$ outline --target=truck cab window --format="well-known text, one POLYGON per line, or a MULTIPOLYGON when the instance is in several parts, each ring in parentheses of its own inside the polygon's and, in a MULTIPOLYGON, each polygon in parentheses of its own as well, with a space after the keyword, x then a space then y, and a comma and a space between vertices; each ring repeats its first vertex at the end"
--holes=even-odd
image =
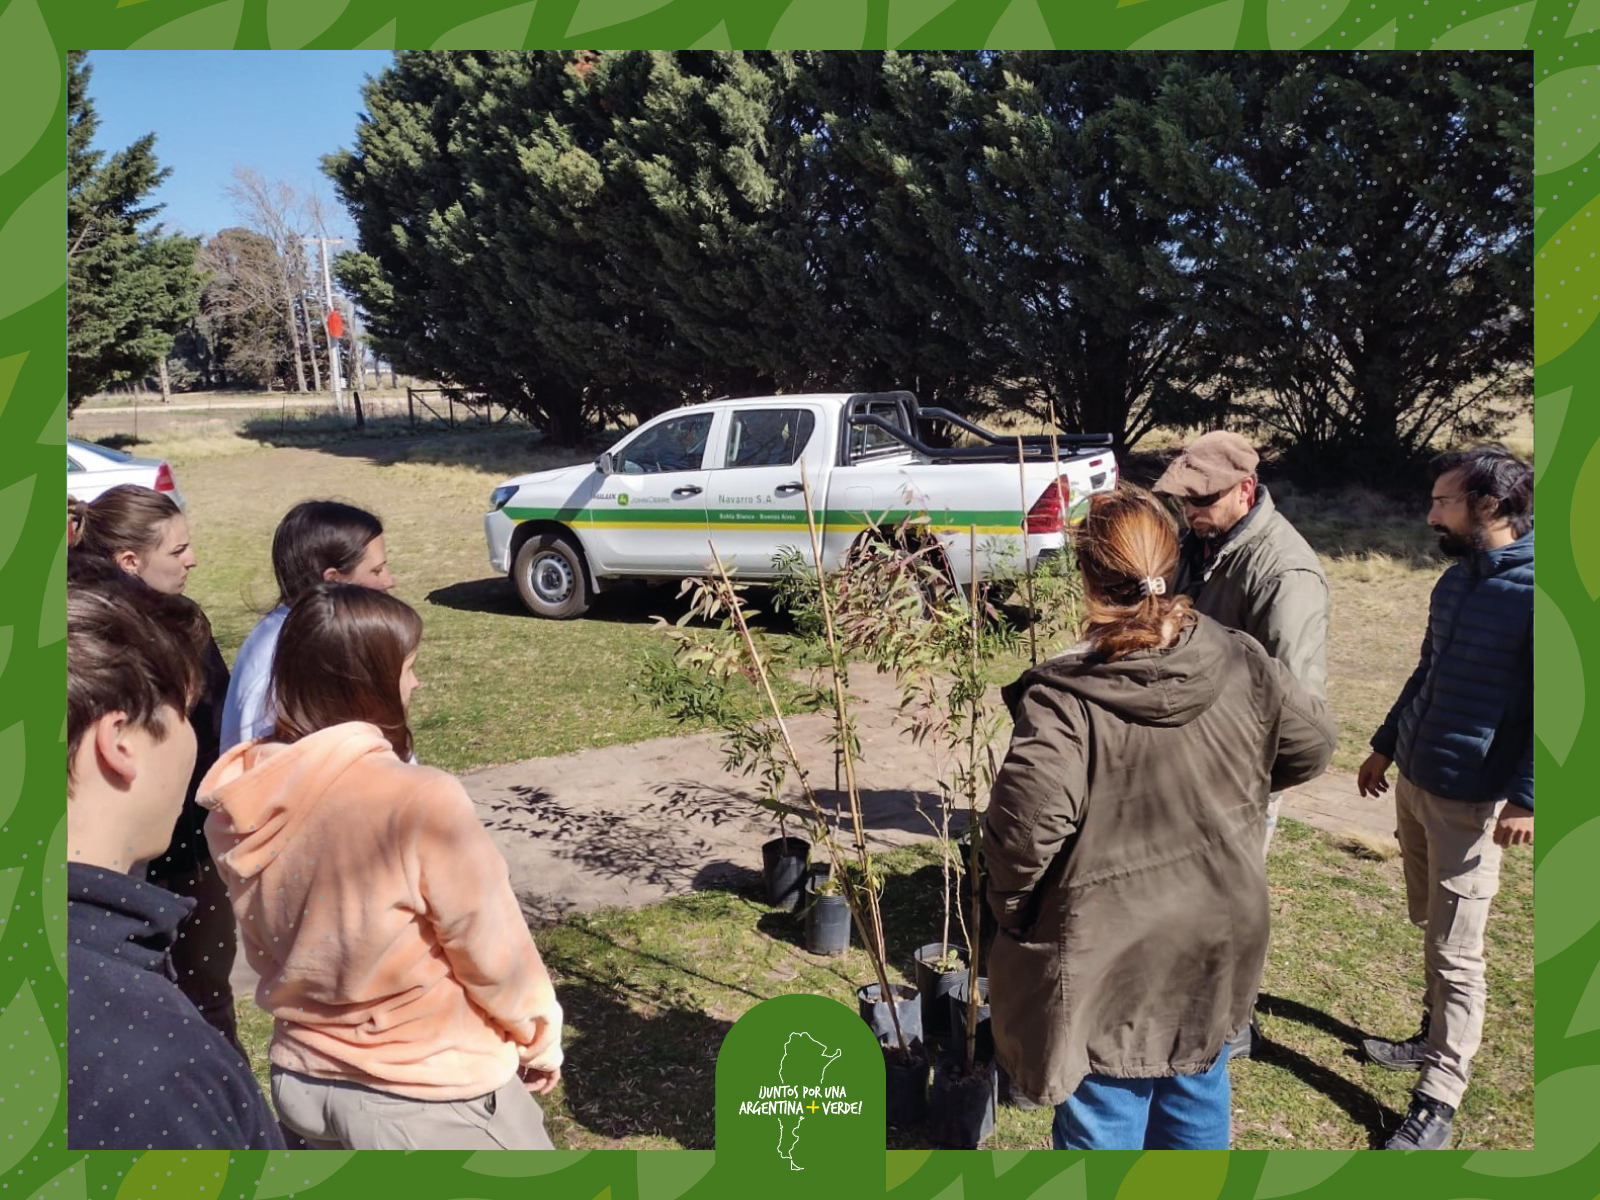
MULTIPOLYGON (((883 429, 871 426, 852 426, 849 431, 851 457, 853 461, 889 454, 904 452, 907 447, 883 429)), ((892 399, 873 400, 859 410, 864 415, 871 415, 880 417, 890 424, 900 428, 906 428, 906 416, 899 403, 892 399)))
POLYGON ((731 424, 725 467, 730 468, 790 465, 798 461, 811 438, 815 427, 815 417, 811 411, 803 409, 752 409, 734 412, 731 424))
POLYGON ((633 439, 617 454, 616 469, 622 474, 650 474, 701 469, 713 419, 711 413, 698 413, 665 421, 645 431, 633 439))

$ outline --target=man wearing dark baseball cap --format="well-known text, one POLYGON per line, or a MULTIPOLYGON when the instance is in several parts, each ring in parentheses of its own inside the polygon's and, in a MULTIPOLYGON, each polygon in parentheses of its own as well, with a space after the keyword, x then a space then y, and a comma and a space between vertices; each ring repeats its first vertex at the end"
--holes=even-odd
MULTIPOLYGON (((1326 646, 1330 616, 1329 589, 1316 553, 1278 510, 1255 474, 1260 456, 1246 439, 1229 431, 1211 431, 1194 440, 1169 465, 1152 489, 1179 501, 1188 528, 1182 539, 1174 590, 1190 595, 1195 608, 1222 624, 1246 632, 1283 663, 1312 696, 1326 704, 1326 646)), ((1283 794, 1273 793, 1266 812, 1263 852, 1270 848, 1283 794)), ((1232 1056, 1248 1055, 1259 1033, 1253 1017, 1249 1028, 1229 1045, 1232 1056)))

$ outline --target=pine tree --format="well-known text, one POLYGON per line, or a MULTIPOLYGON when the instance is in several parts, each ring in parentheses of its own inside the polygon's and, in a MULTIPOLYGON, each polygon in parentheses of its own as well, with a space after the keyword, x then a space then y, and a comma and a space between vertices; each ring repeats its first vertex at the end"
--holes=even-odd
POLYGON ((68 185, 67 208, 68 346, 68 407, 115 383, 147 377, 170 351, 177 333, 191 321, 197 310, 201 279, 195 268, 198 239, 165 234, 153 219, 160 208, 146 199, 170 172, 160 167, 153 153, 154 135, 148 135, 108 157, 91 145, 99 121, 87 91, 91 70, 83 51, 68 55, 68 185))

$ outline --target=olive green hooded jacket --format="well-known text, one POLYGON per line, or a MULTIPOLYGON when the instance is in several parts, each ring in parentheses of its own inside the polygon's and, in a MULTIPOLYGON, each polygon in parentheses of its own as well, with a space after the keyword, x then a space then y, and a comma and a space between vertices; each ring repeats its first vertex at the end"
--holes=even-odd
POLYGON ((1268 944, 1268 902, 1261 843, 1268 792, 1305 782, 1326 768, 1337 734, 1325 706, 1252 639, 1203 617, 1169 649, 1139 652, 1109 664, 1081 647, 1032 669, 1003 691, 1016 726, 984 820, 987 898, 1001 929, 989 957, 991 1012, 997 1055, 1023 1097, 1052 1106, 1072 1094, 1087 1073, 1142 1079, 1201 1072, 1214 1063, 1227 1035, 1249 1019, 1268 944))
POLYGON ((1325 701, 1327 694, 1326 648, 1330 618, 1329 588, 1321 564, 1306 540, 1277 509, 1270 495, 1263 486, 1250 513, 1224 537, 1208 562, 1204 555, 1204 543, 1191 533, 1184 533, 1174 590, 1191 596, 1196 609, 1228 627, 1249 633, 1274 657, 1284 662, 1298 681, 1325 701))

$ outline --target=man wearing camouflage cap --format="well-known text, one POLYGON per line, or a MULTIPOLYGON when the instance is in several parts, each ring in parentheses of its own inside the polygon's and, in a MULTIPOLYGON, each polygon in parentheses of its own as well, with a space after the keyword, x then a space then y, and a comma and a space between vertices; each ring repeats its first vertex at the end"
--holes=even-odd
MULTIPOLYGON (((1249 633, 1290 671, 1312 696, 1327 703, 1326 645, 1331 611, 1326 577, 1314 551, 1277 508, 1255 474, 1260 455, 1241 435, 1215 430, 1200 436, 1174 459, 1152 489, 1179 501, 1188 529, 1181 539, 1175 590, 1190 596, 1196 609, 1224 625, 1249 633)), ((1263 852, 1270 848, 1283 794, 1274 792, 1267 806, 1263 852)), ((1256 1036, 1253 1018, 1248 1037, 1240 1036, 1229 1047, 1234 1056, 1248 1054, 1256 1036)))

